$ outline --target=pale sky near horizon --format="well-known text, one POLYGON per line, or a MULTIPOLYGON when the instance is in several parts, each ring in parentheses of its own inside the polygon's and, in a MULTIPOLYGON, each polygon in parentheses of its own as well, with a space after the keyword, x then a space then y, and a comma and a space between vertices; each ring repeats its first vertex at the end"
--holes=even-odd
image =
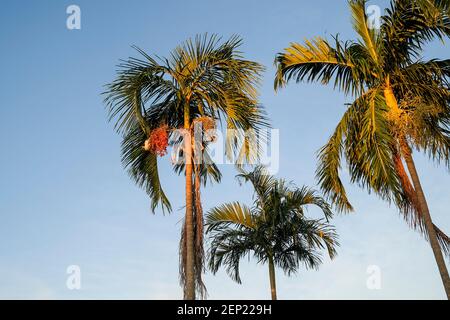
MULTIPOLYGON (((260 62, 267 67, 261 89, 261 102, 266 108, 273 127, 280 130, 280 169, 278 175, 301 185, 317 187, 314 176, 317 150, 326 142, 350 98, 328 87, 317 84, 292 84, 277 93, 273 92, 274 56, 292 41, 299 41, 316 36, 330 37, 338 32, 343 40, 356 38, 350 24, 350 14, 345 0, 287 1, 151 1, 61 0, 19 1, 5 0, 0 11, 1 66, 0 81, 0 218, 0 299, 178 299, 182 297, 178 281, 178 244, 184 201, 183 178, 173 174, 167 161, 162 166, 161 176, 174 210, 170 215, 151 214, 148 196, 129 179, 120 162, 120 139, 108 122, 100 94, 105 84, 113 79, 119 59, 137 55, 130 45, 137 45, 149 53, 163 56, 187 38, 206 32, 219 34, 226 38, 236 33, 244 39, 242 50, 246 58, 260 62), (77 264, 81 269, 81 290, 69 290, 66 286, 66 267, 77 264), (66 9, 71 3, 81 7, 81 30, 68 30, 66 9)), ((301 269, 298 274, 289 278, 277 271, 279 299, 444 299, 445 295, 431 249, 421 235, 409 229, 395 208, 347 181, 346 185, 356 212, 346 215, 337 215, 333 221, 340 236, 340 245, 337 258, 332 261, 326 258, 318 271, 301 269), (367 267, 377 265, 381 272, 381 289, 367 289, 367 267)), ((270 294, 267 269, 253 262, 242 261, 242 285, 235 284, 222 269, 216 276, 207 273, 205 279, 210 299, 268 299, 270 294)), ((418 168, 435 223, 450 234, 448 171, 416 154, 418 168)), ((237 185, 233 166, 223 166, 223 181, 202 191, 204 210, 221 203, 238 200, 250 204, 251 187, 237 185)), ((448 49, 439 43, 426 48, 426 57, 448 58, 448 49)), ((375 0, 368 3, 385 7, 387 0, 375 0)))

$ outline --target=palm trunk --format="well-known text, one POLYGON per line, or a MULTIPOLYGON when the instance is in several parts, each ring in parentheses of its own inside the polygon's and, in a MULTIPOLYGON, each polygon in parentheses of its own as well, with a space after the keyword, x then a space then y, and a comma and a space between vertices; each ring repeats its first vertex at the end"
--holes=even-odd
POLYGON ((429 240, 440 274, 445 290, 448 299, 450 300, 450 279, 448 271, 441 250, 433 223, 431 217, 428 206, 420 181, 412 156, 411 148, 404 143, 403 147, 403 151, 406 164, 413 183, 414 188, 417 196, 417 200, 418 204, 423 216, 425 226, 428 232, 429 240))
MULTIPOLYGON (((194 230, 195 254, 195 268, 196 288, 199 298, 201 299, 205 298, 206 294, 206 288, 203 281, 202 277, 204 269, 204 255, 203 238, 204 228, 203 211, 201 203, 201 195, 200 191, 201 185, 201 164, 194 164, 194 190, 195 216, 194 220, 195 226, 194 230)), ((193 151, 196 152, 197 148, 193 151)))
POLYGON ((269 256, 269 275, 270 279, 271 295, 272 300, 277 300, 276 285, 275 272, 275 268, 273 258, 272 256, 269 256))
POLYGON ((185 270, 186 274, 185 277, 184 300, 195 300, 195 273, 194 266, 195 262, 194 241, 193 206, 192 174, 193 173, 192 154, 192 142, 190 128, 189 103, 184 108, 184 129, 186 130, 184 139, 185 147, 185 164, 186 184, 185 188, 186 196, 186 212, 185 216, 186 230, 186 263, 185 270))
MULTIPOLYGON (((430 243, 441 277, 447 297, 450 301, 450 280, 449 275, 438 240, 435 228, 431 218, 428 206, 420 181, 412 156, 412 152, 407 142, 404 137, 400 137, 400 142, 401 150, 405 160, 413 185, 416 196, 417 204, 422 214, 425 227, 427 231, 430 243)), ((384 95, 387 106, 389 107, 388 116, 394 121, 400 118, 402 111, 399 107, 398 103, 390 83, 390 79, 388 75, 385 82, 384 95)))

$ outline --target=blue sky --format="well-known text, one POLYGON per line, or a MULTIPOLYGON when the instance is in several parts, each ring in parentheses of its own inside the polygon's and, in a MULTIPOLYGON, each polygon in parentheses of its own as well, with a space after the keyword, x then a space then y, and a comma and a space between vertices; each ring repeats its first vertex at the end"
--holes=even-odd
MULTIPOLYGON (((314 177, 317 150, 326 142, 349 99, 331 88, 313 84, 291 85, 277 94, 273 92, 274 56, 292 41, 338 33, 342 39, 354 39, 346 1, 220 1, 50 1, 7 1, 2 2, 0 17, 1 60, 0 89, 0 298, 85 299, 147 299, 182 298, 178 283, 178 242, 184 199, 183 178, 172 174, 168 161, 161 167, 164 185, 175 210, 171 215, 151 214, 148 197, 128 177, 120 162, 120 139, 107 122, 101 95, 103 85, 113 79, 118 60, 136 54, 130 46, 136 44, 148 52, 163 56, 183 40, 200 33, 216 33, 225 37, 238 34, 244 38, 243 50, 246 58, 258 61, 267 67, 261 91, 261 101, 266 107, 274 128, 280 129, 280 176, 293 180, 299 185, 317 186, 314 177), (66 9, 71 3, 81 7, 81 30, 67 30, 66 25, 66 9), (82 290, 68 290, 66 268, 70 265, 80 265, 82 290)), ((340 235, 339 256, 333 261, 325 260, 319 271, 300 270, 299 274, 289 278, 278 272, 278 293, 280 299, 414 299, 446 298, 429 244, 417 233, 410 230, 394 208, 346 182, 356 212, 337 216, 334 221, 340 235), (369 290, 366 285, 369 265, 379 266, 381 273, 381 290, 369 290)), ((215 276, 208 274, 205 279, 211 299, 264 299, 269 297, 269 287, 266 267, 243 261, 242 266, 243 285, 234 284, 222 270, 215 276)), ((448 177, 446 170, 417 155, 417 163, 435 223, 450 233, 448 177)), ((250 203, 251 188, 236 184, 233 166, 225 166, 223 182, 203 191, 204 209, 224 202, 238 200, 250 203)), ((427 47, 426 56, 443 58, 449 50, 438 43, 427 47)), ((384 7, 387 1, 369 2, 384 7)))

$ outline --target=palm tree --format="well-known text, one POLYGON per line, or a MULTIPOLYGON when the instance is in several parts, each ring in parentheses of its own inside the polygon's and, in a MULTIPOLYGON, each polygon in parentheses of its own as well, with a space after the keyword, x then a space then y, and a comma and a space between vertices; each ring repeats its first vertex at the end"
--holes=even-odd
MULTIPOLYGON (((186 209, 180 244, 180 279, 184 289, 184 298, 191 300, 196 298, 196 292, 203 297, 205 290, 202 280, 203 267, 203 219, 200 200, 200 184, 209 179, 220 181, 220 173, 216 165, 210 161, 207 148, 208 142, 195 140, 193 135, 197 123, 210 123, 209 129, 219 126, 235 131, 227 130, 227 156, 232 158, 238 154, 246 161, 256 154, 254 145, 249 143, 244 131, 251 130, 259 131, 266 123, 261 107, 257 103, 257 87, 263 67, 258 63, 243 59, 238 49, 241 44, 241 38, 234 36, 223 42, 216 36, 203 35, 187 41, 172 51, 169 58, 153 58, 142 50, 136 47, 142 58, 130 58, 120 64, 116 79, 107 85, 105 102, 109 110, 110 119, 116 122, 115 128, 123 136, 122 151, 122 160, 132 179, 147 192, 151 200, 151 208, 153 213, 159 204, 163 210, 171 211, 171 205, 162 188, 158 172, 158 156, 164 155, 168 144, 173 144, 178 158, 174 166, 175 173, 185 174, 186 209)), ((201 133, 206 135, 206 130, 201 129, 201 133)))
POLYGON ((332 217, 330 206, 313 190, 306 187, 298 188, 282 179, 276 179, 268 174, 260 165, 251 172, 242 172, 237 176, 240 181, 250 181, 255 190, 253 207, 235 202, 226 204, 213 208, 207 216, 207 234, 210 234, 211 243, 209 255, 209 266, 214 275, 221 266, 225 266, 230 277, 237 282, 241 283, 239 264, 242 258, 252 253, 259 263, 268 263, 272 299, 277 300, 275 273, 275 266, 279 267, 288 275, 295 273, 301 264, 308 268, 317 268, 321 263, 321 257, 320 250, 326 248, 331 259, 336 255, 337 237, 334 227, 328 224, 328 219, 332 217), (313 205, 319 207, 323 212, 326 219, 306 219, 304 212, 307 205, 313 205))
POLYGON ((355 100, 350 104, 327 144, 320 151, 317 177, 324 193, 340 211, 350 211, 352 208, 339 175, 342 157, 346 159, 351 181, 389 201, 393 201, 413 228, 421 231, 430 242, 447 295, 450 299, 450 280, 441 249, 448 255, 450 250, 450 239, 432 222, 427 203, 412 156, 413 148, 429 155, 432 159, 450 166, 450 115, 449 100, 450 60, 439 60, 421 61, 422 46, 436 37, 440 39, 450 36, 449 1, 415 0, 404 0, 392 1, 381 21, 381 27, 378 31, 369 26, 365 6, 366 0, 351 0, 349 3, 353 18, 353 27, 359 36, 359 40, 343 42, 336 36, 332 42, 319 37, 304 44, 293 43, 282 53, 278 54, 276 61, 278 69, 275 82, 276 90, 290 80, 327 83, 333 82, 336 87, 355 100))

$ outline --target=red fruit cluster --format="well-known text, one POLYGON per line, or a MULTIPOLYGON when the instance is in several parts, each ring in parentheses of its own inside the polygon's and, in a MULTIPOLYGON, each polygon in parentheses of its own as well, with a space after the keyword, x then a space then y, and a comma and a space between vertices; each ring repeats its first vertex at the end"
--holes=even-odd
POLYGON ((167 154, 168 138, 167 126, 163 126, 155 129, 151 131, 149 139, 149 150, 155 153, 159 156, 163 156, 167 154))

